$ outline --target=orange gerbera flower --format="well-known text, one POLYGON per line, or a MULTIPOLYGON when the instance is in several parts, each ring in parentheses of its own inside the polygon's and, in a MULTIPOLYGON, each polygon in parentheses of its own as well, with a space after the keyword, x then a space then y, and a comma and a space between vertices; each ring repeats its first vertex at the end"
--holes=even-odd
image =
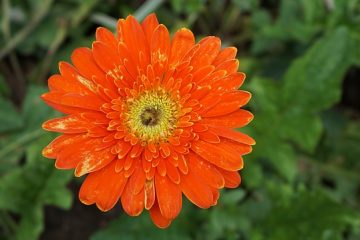
POLYGON ((60 73, 50 77, 48 81, 50 92, 41 95, 45 102, 66 116, 47 121, 42 125, 45 130, 64 133, 49 144, 43 151, 43 156, 56 159, 55 166, 60 169, 75 169, 75 177, 88 174, 80 189, 79 198, 85 204, 96 204, 101 211, 109 211, 120 199, 125 212, 132 216, 140 215, 144 208, 148 210, 153 221, 158 227, 165 228, 176 218, 182 208, 182 193, 199 208, 208 208, 216 204, 219 197, 219 190, 225 187, 234 188, 240 184, 240 176, 238 172, 243 166, 242 155, 249 153, 254 142, 253 138, 232 129, 243 127, 254 118, 250 112, 239 108, 248 102, 251 96, 249 92, 237 90, 245 78, 245 74, 237 72, 239 62, 235 58, 237 48, 229 47, 221 49, 220 39, 212 36, 204 38, 196 44, 193 33, 185 28, 179 29, 171 39, 166 27, 158 22, 155 14, 150 14, 141 24, 132 16, 118 20, 116 36, 102 26, 96 30, 96 41, 92 44, 92 48, 78 48, 70 55, 74 66, 64 62, 59 63, 60 73))

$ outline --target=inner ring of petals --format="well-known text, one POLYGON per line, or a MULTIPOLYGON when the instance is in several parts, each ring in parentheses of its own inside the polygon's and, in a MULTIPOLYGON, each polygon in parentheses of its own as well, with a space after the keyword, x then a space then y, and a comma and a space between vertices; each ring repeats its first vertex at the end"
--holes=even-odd
POLYGON ((130 132, 136 135, 141 140, 146 142, 151 141, 158 142, 167 140, 168 137, 172 135, 173 131, 176 127, 178 119, 179 105, 174 101, 171 98, 165 91, 162 90, 158 91, 146 91, 141 94, 135 99, 127 99, 127 113, 125 113, 125 124, 130 132))

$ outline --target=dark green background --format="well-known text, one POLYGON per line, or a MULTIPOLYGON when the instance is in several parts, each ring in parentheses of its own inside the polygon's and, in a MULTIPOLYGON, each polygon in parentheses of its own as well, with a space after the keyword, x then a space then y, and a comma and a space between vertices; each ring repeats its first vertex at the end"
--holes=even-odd
POLYGON ((129 1, 102 0, 1 0, 0 63, 0 239, 31 240, 35 239, 100 240, 131 239, 272 239, 276 240, 309 239, 360 239, 360 81, 360 0, 217 0, 168 0, 129 1), (100 25, 114 30, 117 18, 133 14, 140 20, 150 12, 156 12, 160 21, 172 32, 183 26, 191 28, 198 40, 207 35, 219 35, 224 46, 236 45, 241 70, 247 74, 247 80, 243 88, 252 92, 253 97, 247 107, 255 114, 255 120, 244 130, 258 141, 253 153, 245 157, 245 167, 242 173, 243 184, 236 190, 223 190, 217 207, 207 210, 201 210, 185 202, 181 214, 167 230, 158 230, 145 212, 140 217, 132 218, 123 213, 120 206, 107 213, 102 213, 93 206, 87 207, 78 202, 77 193, 82 179, 75 179, 71 171, 55 170, 53 161, 41 157, 41 149, 55 136, 40 129, 43 121, 58 115, 40 100, 39 95, 46 91, 46 82, 49 75, 57 72, 57 61, 68 60, 73 48, 92 45, 96 27, 100 25))

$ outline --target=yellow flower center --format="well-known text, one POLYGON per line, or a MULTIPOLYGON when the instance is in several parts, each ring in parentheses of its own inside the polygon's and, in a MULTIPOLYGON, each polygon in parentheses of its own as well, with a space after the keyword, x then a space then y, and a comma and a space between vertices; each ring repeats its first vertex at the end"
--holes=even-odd
POLYGON ((145 142, 152 141, 156 142, 165 141, 172 133, 176 126, 178 120, 179 106, 176 102, 171 99, 170 95, 163 90, 156 91, 146 91, 139 95, 139 97, 135 99, 128 99, 126 104, 128 110, 125 114, 125 124, 128 128, 130 132, 134 133, 139 139, 145 142))

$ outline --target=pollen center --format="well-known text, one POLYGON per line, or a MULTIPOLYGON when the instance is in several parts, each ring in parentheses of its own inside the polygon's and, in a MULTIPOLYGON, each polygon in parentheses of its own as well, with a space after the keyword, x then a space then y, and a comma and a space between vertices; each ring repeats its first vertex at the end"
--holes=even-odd
POLYGON ((168 137, 172 135, 173 131, 176 127, 178 119, 179 106, 176 102, 172 100, 169 94, 162 90, 156 91, 145 91, 135 98, 127 99, 127 112, 125 115, 125 124, 128 128, 129 132, 133 133, 137 137, 144 142, 152 141, 155 142, 166 141, 168 137))
POLYGON ((161 112, 159 109, 153 108, 148 108, 144 110, 144 111, 141 115, 141 120, 143 124, 143 125, 148 126, 156 126, 156 125, 159 121, 159 119, 161 112))

